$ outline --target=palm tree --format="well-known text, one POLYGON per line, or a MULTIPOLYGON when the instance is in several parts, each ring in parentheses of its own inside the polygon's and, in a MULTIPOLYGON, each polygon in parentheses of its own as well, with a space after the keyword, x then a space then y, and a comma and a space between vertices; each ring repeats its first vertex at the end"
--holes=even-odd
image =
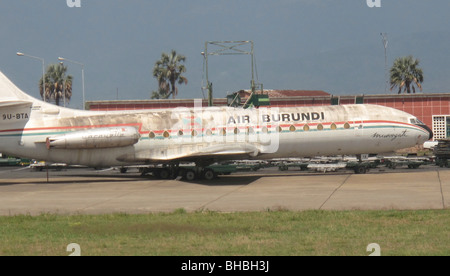
MULTIPOLYGON (((72 94, 72 88, 73 78, 70 74, 66 76, 67 67, 62 64, 52 64, 47 67, 47 71, 45 75, 45 97, 46 101, 54 100, 56 105, 60 105, 61 100, 64 104, 70 101, 72 94)), ((40 95, 44 100, 43 81, 42 77, 39 82, 40 95)))
POLYGON ((186 72, 186 67, 181 63, 186 61, 186 57, 182 55, 178 55, 175 50, 172 50, 170 54, 162 53, 161 59, 156 62, 153 71, 153 76, 157 79, 158 83, 158 91, 154 91, 151 98, 159 98, 168 99, 172 94, 172 99, 176 97, 178 93, 178 88, 176 87, 176 83, 181 84, 187 84, 188 81, 186 77, 182 76, 182 73, 186 72))
POLYGON ((411 56, 397 58, 394 63, 390 70, 390 77, 391 91, 396 87, 398 87, 398 95, 403 91, 404 92, 411 93, 411 87, 414 94, 415 92, 415 85, 422 91, 422 84, 424 80, 423 74, 423 70, 417 66, 419 65, 419 60, 410 55, 411 56))

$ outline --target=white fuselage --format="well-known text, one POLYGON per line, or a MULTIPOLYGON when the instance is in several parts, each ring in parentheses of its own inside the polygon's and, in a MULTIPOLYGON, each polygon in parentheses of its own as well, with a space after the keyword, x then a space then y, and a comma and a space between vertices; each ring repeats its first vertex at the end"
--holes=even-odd
POLYGON ((392 108, 373 105, 359 105, 261 108, 246 109, 225 107, 163 109, 156 110, 104 112, 83 111, 64 108, 40 101, 26 94, 16 87, 7 77, 0 72, 0 152, 10 155, 40 160, 98 167, 190 161, 205 165, 219 160, 248 159, 263 159, 314 156, 319 155, 339 155, 389 152, 422 144, 431 137, 431 131, 412 115, 392 108))
MULTIPOLYGON (((18 156, 54 162, 92 166, 116 166, 134 164, 168 162, 179 160, 192 161, 209 158, 213 160, 240 158, 267 159, 273 158, 374 153, 383 153, 422 144, 430 138, 427 130, 411 122, 415 117, 407 113, 390 108, 373 105, 359 105, 242 109, 223 107, 208 108, 117 112, 90 112, 73 110, 34 103, 30 106, 3 108, 0 120, 0 152, 18 156), (123 145, 115 143, 109 144, 107 134, 94 134, 116 131, 117 127, 124 130, 123 145), (78 146, 86 143, 92 146, 78 146), (86 142, 82 139, 92 139, 86 142)), ((111 134, 111 139, 122 140, 118 134, 111 134)))

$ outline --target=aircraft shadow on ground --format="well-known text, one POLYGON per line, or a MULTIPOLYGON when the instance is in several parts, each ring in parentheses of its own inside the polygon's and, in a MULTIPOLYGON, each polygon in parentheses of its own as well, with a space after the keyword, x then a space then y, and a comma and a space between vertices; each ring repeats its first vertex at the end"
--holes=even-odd
MULTIPOLYGON (((267 178, 289 177, 308 176, 308 177, 333 176, 352 174, 352 172, 345 171, 329 172, 316 172, 294 171, 285 171, 287 172, 248 174, 234 174, 227 176, 220 176, 212 180, 198 179, 192 181, 188 181, 181 179, 169 179, 165 180, 157 178, 151 175, 143 176, 136 174, 129 173, 121 174, 85 173, 78 174, 72 173, 62 174, 54 173, 50 173, 48 182, 45 176, 41 175, 34 177, 22 178, 18 177, 16 178, 4 179, 4 181, 0 182, 0 186, 27 184, 68 184, 98 183, 105 183, 110 182, 117 183, 121 182, 150 181, 178 181, 182 183, 189 183, 208 186, 217 186, 248 185, 256 181, 262 177, 267 178), (29 181, 25 181, 25 179, 29 179, 29 181)), ((405 173, 409 173, 413 171, 423 171, 420 169, 408 170, 394 170, 372 171, 368 174, 405 173)))
POLYGON ((79 184, 97 182, 95 183, 120 182, 130 182, 130 180, 128 179, 110 179, 99 179, 93 180, 92 178, 90 179, 70 179, 62 180, 57 178, 59 177, 54 177, 47 180, 42 178, 36 179, 31 179, 28 181, 20 180, 14 181, 13 179, 6 181, 0 183, 0 186, 18 185, 31 184, 38 184, 36 185, 43 184, 63 184, 67 185, 74 184, 79 184))
MULTIPOLYGON (((187 183, 203 185, 210 186, 219 186, 242 185, 247 185, 267 175, 242 175, 224 176, 220 176, 212 180, 198 179, 191 181, 187 181, 180 178, 172 179, 161 179, 151 175, 142 176, 137 174, 124 174, 108 175, 98 174, 96 175, 90 174, 86 175, 66 175, 69 177, 86 177, 91 178, 90 182, 97 182, 91 179, 97 179, 103 182, 110 182, 133 181, 175 181, 183 183, 187 183), (108 180, 101 180, 106 178, 108 180)), ((80 181, 76 181, 74 178, 74 181, 78 182, 80 181)))

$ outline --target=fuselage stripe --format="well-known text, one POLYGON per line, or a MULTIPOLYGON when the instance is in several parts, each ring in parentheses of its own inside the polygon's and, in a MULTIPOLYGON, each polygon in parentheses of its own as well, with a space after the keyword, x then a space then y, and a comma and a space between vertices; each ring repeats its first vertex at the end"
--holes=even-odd
MULTIPOLYGON (((166 131, 170 133, 177 133, 180 131, 187 132, 196 131, 202 133, 208 130, 213 132, 219 130, 225 129, 228 134, 242 134, 227 131, 236 129, 243 130, 247 130, 248 128, 252 128, 256 131, 261 131, 264 127, 269 129, 280 127, 288 128, 292 126, 296 127, 296 131, 284 130, 281 131, 286 133, 291 132, 326 131, 331 130, 325 128, 321 130, 313 129, 309 129, 308 131, 302 130, 305 125, 312 127, 320 125, 326 126, 330 126, 334 123, 338 127, 333 130, 346 130, 358 128, 362 123, 363 129, 382 128, 391 128, 399 127, 420 130, 428 134, 428 131, 417 125, 402 122, 375 120, 368 121, 331 122, 330 122, 321 122, 294 124, 274 124, 258 125, 254 126, 250 125, 237 125, 231 126, 227 125, 222 127, 214 127, 209 129, 205 128, 177 129, 144 131, 142 129, 142 123, 124 124, 87 125, 81 126, 72 126, 50 127, 32 128, 0 130, 0 137, 23 136, 59 135, 79 130, 86 130, 100 128, 131 126, 138 127, 139 133, 142 135, 148 134, 152 132, 156 134, 162 134, 166 131), (349 128, 345 128, 342 126, 346 123, 351 123, 353 126, 349 128), (36 132, 44 130, 46 132, 36 132)), ((189 135, 180 135, 180 137, 187 136, 189 135)))

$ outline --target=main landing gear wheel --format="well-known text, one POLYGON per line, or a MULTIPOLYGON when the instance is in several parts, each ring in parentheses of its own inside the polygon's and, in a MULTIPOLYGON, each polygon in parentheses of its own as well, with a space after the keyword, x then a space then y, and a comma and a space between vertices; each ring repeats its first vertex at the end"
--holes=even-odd
POLYGON ((191 170, 186 170, 184 174, 184 179, 188 181, 192 181, 195 180, 197 175, 196 175, 195 171, 191 170))
POLYGON ((206 180, 213 180, 216 176, 213 170, 209 169, 205 169, 203 173, 203 178, 206 180))
POLYGON ((168 179, 170 175, 170 173, 168 169, 162 169, 157 171, 155 176, 158 178, 163 179, 168 179))
POLYGON ((124 173, 123 174, 127 172, 127 168, 120 168, 120 173, 124 173))

